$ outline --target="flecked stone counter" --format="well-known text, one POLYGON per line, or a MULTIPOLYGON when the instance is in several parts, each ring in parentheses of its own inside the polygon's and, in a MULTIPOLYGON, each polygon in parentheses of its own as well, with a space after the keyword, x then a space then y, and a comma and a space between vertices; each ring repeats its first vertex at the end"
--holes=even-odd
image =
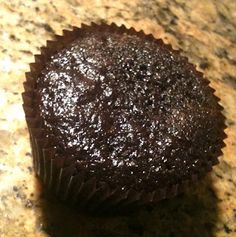
POLYGON ((100 236, 131 236, 162 236, 170 237, 181 236, 236 236, 236 13, 236 2, 232 0, 194 0, 190 1, 178 0, 137 0, 131 1, 123 0, 119 1, 65 0, 51 1, 47 0, 29 1, 0 1, 0 237, 37 236, 35 237, 56 236, 77 236, 81 237, 100 236), (34 176, 28 136, 22 108, 21 93, 23 89, 22 83, 25 79, 24 72, 29 70, 28 64, 33 61, 33 55, 39 53, 39 47, 45 45, 45 41, 52 38, 54 33, 61 34, 63 28, 70 29, 72 25, 78 26, 82 23, 90 23, 91 21, 124 24, 128 26, 134 26, 137 30, 141 29, 172 44, 174 48, 181 48, 190 61, 197 64, 199 68, 211 82, 211 86, 216 90, 216 95, 221 98, 221 103, 225 108, 224 113, 227 119, 227 132, 226 146, 223 150, 224 154, 220 159, 220 164, 199 184, 194 186, 185 194, 171 200, 166 200, 161 202, 153 208, 142 209, 128 216, 104 217, 90 217, 78 214, 57 203, 47 202, 41 194, 40 186, 34 176))

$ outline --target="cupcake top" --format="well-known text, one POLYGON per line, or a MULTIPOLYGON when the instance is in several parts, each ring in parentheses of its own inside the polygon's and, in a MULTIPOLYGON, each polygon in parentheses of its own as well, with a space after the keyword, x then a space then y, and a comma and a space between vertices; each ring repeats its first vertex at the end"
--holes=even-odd
POLYGON ((121 31, 118 27, 112 30, 108 27, 97 27, 85 28, 75 39, 53 54, 46 62, 36 81, 36 97, 34 101, 35 112, 43 121, 43 126, 49 137, 53 137, 57 145, 57 157, 67 157, 75 168, 75 174, 83 170, 87 179, 95 177, 98 183, 108 183, 110 187, 128 189, 152 191, 156 189, 176 184, 196 173, 206 164, 212 160, 220 150, 222 146, 222 131, 218 129, 224 123, 217 100, 207 82, 186 59, 161 41, 130 30, 121 31))

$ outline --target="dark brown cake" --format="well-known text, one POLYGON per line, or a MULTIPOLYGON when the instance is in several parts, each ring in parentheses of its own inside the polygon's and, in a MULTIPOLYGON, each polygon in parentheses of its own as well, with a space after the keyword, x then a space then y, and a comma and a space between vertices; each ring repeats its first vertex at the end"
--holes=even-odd
POLYGON ((26 101, 30 97, 31 114, 28 119, 28 123, 31 133, 31 139, 37 173, 51 189, 62 195, 66 199, 72 199, 75 203, 78 195, 82 201, 88 197, 95 202, 100 199, 96 196, 101 188, 106 186, 108 190, 104 199, 124 199, 128 197, 126 191, 136 193, 136 202, 146 192, 155 197, 155 191, 159 193, 158 199, 165 198, 172 189, 174 196, 178 191, 179 185, 209 170, 213 164, 217 163, 217 157, 220 153, 223 143, 224 118, 221 114, 221 108, 208 83, 187 59, 161 41, 137 32, 132 29, 128 30, 123 27, 100 25, 95 25, 76 29, 50 45, 42 54, 38 61, 43 63, 34 64, 33 68, 37 73, 29 75, 34 90, 26 93, 26 101), (85 182, 91 184, 82 191, 85 182))

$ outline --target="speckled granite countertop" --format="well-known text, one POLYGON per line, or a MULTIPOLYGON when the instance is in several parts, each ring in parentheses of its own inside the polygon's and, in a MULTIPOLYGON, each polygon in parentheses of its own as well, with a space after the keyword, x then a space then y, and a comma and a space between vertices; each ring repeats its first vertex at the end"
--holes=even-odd
POLYGON ((131 1, 123 0, 119 1, 91 0, 60 0, 56 1, 42 0, 35 1, 10 0, 0 2, 0 173, 0 237, 37 236, 41 237, 50 236, 77 236, 81 237, 100 236, 154 236, 168 237, 183 236, 236 236, 236 13, 236 0, 193 0, 189 1, 179 0, 137 0, 131 1), (82 22, 87 23, 92 21, 99 22, 104 21, 109 23, 113 21, 117 23, 142 29, 147 33, 152 33, 170 43, 176 48, 182 48, 192 63, 196 63, 210 80, 225 109, 224 113, 227 118, 227 132, 226 146, 219 165, 214 167, 214 171, 199 184, 195 186, 185 194, 171 200, 163 201, 153 208, 143 209, 129 216, 107 217, 89 217, 77 214, 57 203, 50 203, 43 198, 40 191, 40 186, 34 178, 28 135, 21 103, 22 82, 25 78, 23 73, 29 70, 28 63, 33 62, 33 54, 39 53, 39 47, 45 44, 46 40, 51 38, 54 33, 60 34, 64 28, 70 28, 72 24, 79 26, 82 22))

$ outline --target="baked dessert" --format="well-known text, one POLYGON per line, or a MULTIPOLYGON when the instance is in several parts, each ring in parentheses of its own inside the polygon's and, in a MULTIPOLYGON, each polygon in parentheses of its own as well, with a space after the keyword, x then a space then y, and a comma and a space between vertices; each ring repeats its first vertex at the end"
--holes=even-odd
POLYGON ((31 71, 26 76, 24 99, 24 107, 30 135, 35 169, 37 174, 49 191, 68 203, 81 207, 121 206, 147 203, 173 196, 180 192, 194 180, 205 174, 215 164, 224 144, 224 120, 218 100, 208 82, 185 57, 161 40, 132 29, 105 24, 99 25, 93 24, 89 26, 84 25, 71 31, 64 31, 64 36, 57 36, 55 41, 48 42, 47 47, 42 48, 41 55, 36 55, 36 62, 31 65, 31 71))

